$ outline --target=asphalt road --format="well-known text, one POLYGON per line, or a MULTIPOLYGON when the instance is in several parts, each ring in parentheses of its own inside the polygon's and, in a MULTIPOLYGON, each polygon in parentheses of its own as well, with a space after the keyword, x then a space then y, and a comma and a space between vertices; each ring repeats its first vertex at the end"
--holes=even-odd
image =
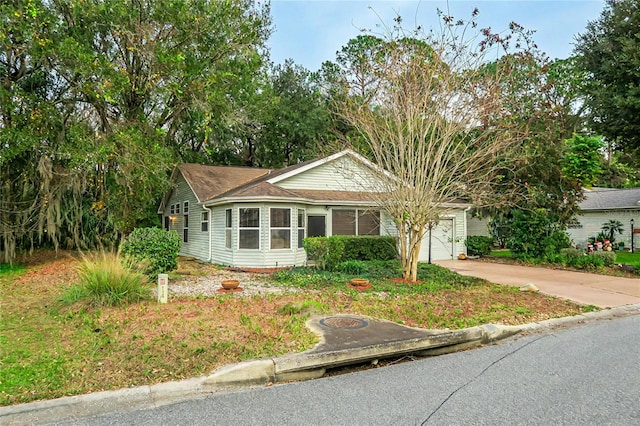
POLYGON ((586 325, 510 339, 484 348, 310 381, 210 396, 206 398, 159 408, 97 418, 82 419, 73 424, 100 425, 428 425, 592 425, 640 425, 640 315, 610 320, 603 320, 586 325))

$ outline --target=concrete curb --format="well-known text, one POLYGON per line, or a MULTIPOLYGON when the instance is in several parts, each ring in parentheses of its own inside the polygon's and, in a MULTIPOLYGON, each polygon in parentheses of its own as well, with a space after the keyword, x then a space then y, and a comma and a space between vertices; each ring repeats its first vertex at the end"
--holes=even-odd
POLYGON ((279 357, 255 360, 224 366, 210 375, 186 380, 112 391, 108 391, 16 405, 0 408, 0 423, 4 425, 20 425, 69 421, 83 417, 104 415, 116 412, 125 412, 167 405, 190 399, 203 398, 216 392, 241 389, 250 386, 261 386, 277 382, 306 380, 321 377, 328 368, 411 354, 419 356, 434 356, 471 348, 506 338, 522 332, 527 333, 540 332, 592 322, 640 314, 640 303, 563 318, 559 318, 516 326, 507 326, 491 324, 460 330, 446 331, 424 337, 346 350, 292 354, 279 357))

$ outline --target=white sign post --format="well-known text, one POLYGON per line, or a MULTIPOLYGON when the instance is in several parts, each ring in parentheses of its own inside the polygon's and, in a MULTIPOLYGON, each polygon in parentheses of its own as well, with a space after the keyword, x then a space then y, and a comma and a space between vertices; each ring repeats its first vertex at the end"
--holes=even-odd
POLYGON ((161 303, 167 303, 168 297, 168 275, 166 274, 158 274, 158 302, 161 303))

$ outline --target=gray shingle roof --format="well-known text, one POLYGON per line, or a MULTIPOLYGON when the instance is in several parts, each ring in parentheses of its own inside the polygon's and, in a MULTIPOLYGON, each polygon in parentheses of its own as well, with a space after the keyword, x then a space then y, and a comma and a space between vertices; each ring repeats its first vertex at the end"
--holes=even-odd
POLYGON ((640 209, 640 188, 618 189, 599 188, 592 190, 585 190, 584 194, 586 198, 579 204, 579 208, 584 211, 589 210, 602 210, 625 209, 640 209))

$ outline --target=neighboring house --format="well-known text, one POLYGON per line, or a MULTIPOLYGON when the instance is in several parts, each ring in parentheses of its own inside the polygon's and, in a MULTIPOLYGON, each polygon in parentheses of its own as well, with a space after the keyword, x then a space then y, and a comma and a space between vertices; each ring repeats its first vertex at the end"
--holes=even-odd
MULTIPOLYGON (((219 264, 243 267, 278 267, 306 264, 306 254, 302 246, 303 238, 311 236, 352 235, 396 235, 397 231, 391 219, 378 208, 372 194, 375 189, 371 182, 376 182, 376 166, 354 152, 347 150, 325 158, 309 161, 277 170, 241 167, 183 164, 174 171, 172 177, 173 189, 167 193, 158 210, 166 230, 176 230, 182 237, 183 243, 180 254, 219 264)), ((449 213, 441 219, 439 226, 432 233, 432 260, 450 259, 465 251, 466 221, 465 210, 467 205, 450 205, 449 213)), ((421 260, 427 260, 428 251, 426 241, 421 250, 421 260)))
MULTIPOLYGON (((585 247, 589 238, 594 237, 601 231, 602 225, 610 220, 617 220, 622 223, 624 231, 622 235, 616 234, 615 239, 616 243, 623 242, 627 250, 631 245, 631 219, 634 219, 634 228, 640 228, 640 188, 620 189, 597 188, 590 190, 585 190, 585 199, 579 205, 579 215, 577 219, 578 224, 568 230, 575 244, 581 248, 585 247)), ((637 249, 640 242, 640 234, 636 233, 634 243, 637 249)))

